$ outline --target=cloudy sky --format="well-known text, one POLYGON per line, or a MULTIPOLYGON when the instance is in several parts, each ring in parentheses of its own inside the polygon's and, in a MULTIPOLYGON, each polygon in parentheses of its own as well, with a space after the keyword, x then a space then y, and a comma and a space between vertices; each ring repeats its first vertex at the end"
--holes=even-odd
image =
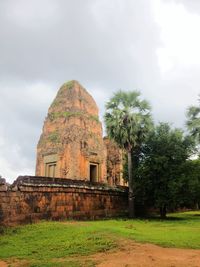
POLYGON ((200 81, 200 0, 72 0, 0 0, 0 174, 11 182, 20 174, 34 174, 36 147, 48 108, 60 86, 66 81, 76 79, 91 93, 98 103, 101 116, 104 111, 104 104, 117 89, 129 90, 139 89, 144 97, 151 102, 155 121, 167 121, 178 127, 183 127, 185 122, 185 112, 187 107, 192 104, 197 104, 200 81))

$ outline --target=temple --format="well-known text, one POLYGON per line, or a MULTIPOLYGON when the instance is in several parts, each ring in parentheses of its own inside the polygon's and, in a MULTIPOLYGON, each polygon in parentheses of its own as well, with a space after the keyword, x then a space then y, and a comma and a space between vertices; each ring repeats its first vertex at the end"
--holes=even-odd
POLYGON ((76 81, 70 81, 62 86, 59 90, 55 99, 49 108, 47 116, 44 122, 43 130, 37 148, 36 176, 19 176, 12 185, 7 184, 5 179, 0 178, 0 225, 9 226, 25 223, 31 223, 46 219, 54 220, 71 219, 90 219, 110 217, 123 216, 127 214, 128 202, 128 188, 120 185, 125 185, 122 177, 123 163, 123 153, 115 143, 107 138, 103 138, 102 125, 99 119, 98 108, 92 96, 76 81))
POLYGON ((37 148, 36 176, 53 177, 89 181, 93 183, 106 183, 112 186, 117 185, 125 185, 122 177, 123 163, 123 155, 121 150, 111 141, 107 138, 103 138, 102 125, 99 119, 99 113, 97 105, 91 95, 76 81, 71 81, 62 85, 58 92, 56 97, 50 107, 44 123, 43 130, 37 148))

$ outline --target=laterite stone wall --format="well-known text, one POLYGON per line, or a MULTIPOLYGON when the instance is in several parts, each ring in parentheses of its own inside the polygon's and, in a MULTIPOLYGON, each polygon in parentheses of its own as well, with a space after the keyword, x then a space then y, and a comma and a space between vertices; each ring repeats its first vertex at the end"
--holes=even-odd
POLYGON ((11 186, 7 186, 5 180, 0 179, 0 225, 15 225, 23 223, 31 223, 43 219, 55 220, 70 219, 92 219, 106 217, 112 217, 124 215, 127 213, 128 201, 127 188, 121 187, 108 187, 107 185, 97 184, 92 184, 88 182, 58 178, 36 177, 24 176, 18 178, 11 186))

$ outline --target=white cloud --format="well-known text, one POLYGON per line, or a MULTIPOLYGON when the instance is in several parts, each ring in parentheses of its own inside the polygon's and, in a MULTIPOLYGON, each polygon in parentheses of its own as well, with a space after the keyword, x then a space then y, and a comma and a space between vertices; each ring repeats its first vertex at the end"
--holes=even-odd
POLYGON ((32 168, 26 168, 26 166, 22 166, 22 168, 20 168, 17 166, 12 166, 9 162, 9 161, 1 157, 0 158, 0 174, 3 178, 5 177, 7 182, 11 183, 20 175, 34 175, 34 169, 32 168))
POLYGON ((165 72, 172 71, 177 67, 187 68, 197 66, 195 67, 200 67, 200 37, 199 33, 200 25, 200 16, 197 14, 190 13, 182 3, 177 4, 177 3, 172 1, 168 1, 154 0, 154 5, 155 21, 159 24, 161 31, 161 37, 162 43, 161 47, 157 50, 159 63, 161 71, 164 75, 165 72))
POLYGON ((0 7, 0 122, 0 174, 13 179, 20 174, 26 173, 30 174, 34 173, 36 148, 37 143, 48 108, 61 84, 68 80, 77 79, 91 94, 97 102, 102 117, 105 103, 116 89, 129 90, 139 89, 143 97, 151 102, 155 120, 172 122, 177 126, 184 126, 186 107, 195 103, 199 92, 200 76, 200 55, 199 51, 200 43, 198 32, 200 25, 200 12, 194 12, 194 7, 200 6, 192 1, 184 0, 80 0, 41 0, 0 0, 0 7))
POLYGON ((5 14, 8 20, 12 21, 15 24, 23 28, 33 29, 37 29, 42 27, 46 27, 50 28, 52 24, 53 24, 58 20, 59 6, 57 2, 52 0, 41 0, 43 1, 37 0, 32 1, 22 0, 13 1, 8 0, 6 4, 5 5, 5 14))
POLYGON ((24 82, 19 82, 15 81, 11 82, 0 82, 0 119, 1 123, 0 128, 0 175, 7 177, 11 181, 21 174, 34 174, 37 142, 41 133, 43 121, 46 115, 49 104, 55 96, 55 92, 50 85, 39 82, 34 84, 28 84, 24 82))

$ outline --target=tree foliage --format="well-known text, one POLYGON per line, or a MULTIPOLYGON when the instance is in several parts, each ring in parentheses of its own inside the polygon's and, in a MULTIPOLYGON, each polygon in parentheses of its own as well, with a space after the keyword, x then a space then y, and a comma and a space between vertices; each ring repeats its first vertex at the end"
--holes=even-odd
MULTIPOLYGON (((191 135, 191 137, 192 135, 199 144, 200 142, 200 105, 198 106, 191 106, 187 111, 187 120, 186 124, 189 131, 191 135)), ((199 100, 199 105, 200 103, 200 98, 199 100)))
POLYGON ((180 205, 184 207, 194 208, 199 209, 200 207, 200 159, 196 159, 198 160, 188 160, 183 167, 183 173, 181 179, 181 189, 179 192, 180 205))
POLYGON ((181 192, 184 188, 183 183, 184 173, 187 161, 193 148, 193 143, 190 137, 185 137, 182 131, 178 129, 172 129, 168 123, 160 123, 150 134, 147 141, 143 147, 139 167, 137 171, 136 180, 137 197, 142 202, 148 203, 149 206, 159 208, 161 217, 165 217, 166 215, 167 209, 174 209, 180 204, 181 198, 181 192))
POLYGON ((137 145, 142 143, 152 123, 150 111, 150 107, 149 103, 145 100, 139 100, 140 93, 138 91, 128 92, 118 91, 120 92, 115 93, 113 97, 107 102, 106 107, 106 111, 105 118, 106 128, 108 136, 114 140, 121 148, 126 150, 126 151, 130 150, 137 145))
POLYGON ((128 165, 129 187, 129 216, 134 217, 134 178, 134 174, 132 171, 133 165, 132 155, 132 151, 137 150, 141 145, 144 141, 149 130, 152 124, 152 121, 150 111, 150 106, 148 102, 140 99, 140 93, 137 91, 130 92, 126 92, 118 91, 110 100, 106 105, 105 123, 108 136, 112 139, 123 149, 127 152, 128 158, 128 165))
POLYGON ((105 119, 108 136, 112 139, 123 149, 127 152, 127 158, 124 168, 124 175, 129 182, 129 207, 130 209, 136 195, 136 204, 140 206, 159 209, 161 217, 165 217, 167 212, 182 207, 189 207, 187 208, 199 207, 200 203, 200 160, 191 160, 191 156, 195 149, 195 144, 200 144, 200 107, 193 106, 188 109, 187 114, 187 125, 190 135, 186 136, 182 130, 173 128, 167 123, 161 123, 153 128, 149 105, 147 101, 139 99, 140 93, 136 91, 132 92, 126 92, 118 91, 110 100, 106 106, 106 110, 105 119))

